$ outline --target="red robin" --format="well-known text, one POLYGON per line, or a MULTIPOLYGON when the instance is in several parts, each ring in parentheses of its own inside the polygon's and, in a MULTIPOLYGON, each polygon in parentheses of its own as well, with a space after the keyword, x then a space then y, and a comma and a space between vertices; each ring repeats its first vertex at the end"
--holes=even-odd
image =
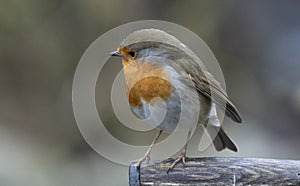
MULTIPOLYGON (((236 108, 220 85, 209 72, 207 72, 200 59, 185 45, 175 37, 163 31, 156 29, 142 29, 129 34, 121 43, 119 48, 110 54, 113 56, 118 56, 122 57, 126 88, 126 92, 131 109, 136 116, 142 119, 147 119, 148 122, 156 127, 159 131, 157 135, 144 156, 137 163, 138 167, 145 160, 149 158, 152 147, 157 141, 162 132, 169 133, 173 131, 180 118, 181 107, 180 102, 185 101, 189 103, 189 107, 185 108, 189 114, 197 113, 199 117, 198 122, 206 128, 208 133, 212 138, 213 144, 216 150, 220 151, 227 148, 233 151, 237 151, 237 147, 225 132, 221 126, 217 110, 219 108, 223 109, 226 115, 236 122, 241 123, 241 118, 236 108), (163 106, 167 108, 164 118, 161 118, 163 106), (182 96, 177 95, 178 89, 182 90, 183 94, 182 96), (192 92, 197 92, 196 96, 192 92), (160 104, 162 100, 165 104, 160 104), (200 106, 200 110, 195 109, 200 106), (158 97, 159 100, 153 99, 158 97)), ((186 149, 188 144, 186 144, 183 151, 170 167, 170 171, 181 159, 185 164, 186 149)))

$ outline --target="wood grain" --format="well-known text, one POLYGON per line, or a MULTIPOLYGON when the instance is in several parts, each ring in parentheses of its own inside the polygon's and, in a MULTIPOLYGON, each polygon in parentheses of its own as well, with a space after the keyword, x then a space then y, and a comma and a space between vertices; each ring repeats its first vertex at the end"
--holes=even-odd
POLYGON ((130 185, 134 186, 143 185, 300 185, 300 161, 294 160, 259 159, 257 158, 213 158, 187 158, 186 165, 180 163, 171 171, 167 175, 167 170, 173 161, 171 159, 160 162, 144 163, 139 169, 133 163, 130 167, 129 176, 130 185))

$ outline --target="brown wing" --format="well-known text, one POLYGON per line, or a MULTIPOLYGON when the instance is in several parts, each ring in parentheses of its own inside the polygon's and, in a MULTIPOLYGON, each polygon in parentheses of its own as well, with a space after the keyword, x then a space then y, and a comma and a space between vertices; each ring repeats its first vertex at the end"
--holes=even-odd
POLYGON ((238 111, 218 82, 214 78, 209 72, 205 71, 205 68, 203 64, 195 61, 199 59, 191 58, 181 58, 171 62, 165 61, 184 77, 184 81, 188 84, 195 87, 198 92, 208 98, 217 103, 217 105, 224 109, 226 115, 236 122, 241 123, 242 120, 238 111))
POLYGON ((195 77, 191 75, 190 76, 191 79, 194 83, 194 85, 198 92, 215 102, 223 109, 225 110, 226 115, 232 119, 232 120, 241 124, 242 120, 238 111, 234 105, 230 100, 225 91, 220 87, 219 83, 216 82, 211 75, 209 76, 202 75, 199 77, 195 77))

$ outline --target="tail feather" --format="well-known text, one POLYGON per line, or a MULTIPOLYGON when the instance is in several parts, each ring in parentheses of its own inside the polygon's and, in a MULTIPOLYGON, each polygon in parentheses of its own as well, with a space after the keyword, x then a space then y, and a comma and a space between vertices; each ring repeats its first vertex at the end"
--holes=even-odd
POLYGON ((223 149, 227 148, 233 151, 237 152, 238 150, 235 144, 226 133, 222 127, 209 126, 208 125, 206 129, 213 142, 213 144, 216 150, 219 151, 223 150, 223 149))

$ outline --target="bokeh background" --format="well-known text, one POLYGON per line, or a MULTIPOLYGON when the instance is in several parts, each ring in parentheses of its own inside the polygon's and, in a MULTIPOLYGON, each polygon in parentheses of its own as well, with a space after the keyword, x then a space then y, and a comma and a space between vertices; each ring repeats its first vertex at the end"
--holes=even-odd
MULTIPOLYGON (((292 159, 300 159, 300 121, 300 1, 248 1, 228 0, 224 1, 210 0, 203 1, 189 0, 183 1, 177 0, 169 1, 148 0, 142 1, 135 0, 121 1, 67 0, 63 1, 55 0, 0 0, 0 178, 0 185, 7 186, 72 185, 127 185, 128 181, 127 167, 118 165, 103 158, 91 149, 79 132, 72 111, 72 81, 76 66, 87 47, 102 34, 115 27, 128 22, 147 19, 157 19, 177 23, 193 31, 207 43, 217 58, 223 71, 227 85, 228 94, 239 109, 244 121, 242 125, 236 125, 226 118, 224 125, 240 148, 238 154, 227 151, 219 153, 211 148, 204 152, 197 152, 197 142, 191 144, 187 153, 191 156, 235 156, 292 159)), ((114 128, 116 134, 122 134, 119 128, 114 128)), ((123 136, 124 139, 133 140, 130 136, 123 136)), ((120 63, 115 66, 120 69, 120 63)))

